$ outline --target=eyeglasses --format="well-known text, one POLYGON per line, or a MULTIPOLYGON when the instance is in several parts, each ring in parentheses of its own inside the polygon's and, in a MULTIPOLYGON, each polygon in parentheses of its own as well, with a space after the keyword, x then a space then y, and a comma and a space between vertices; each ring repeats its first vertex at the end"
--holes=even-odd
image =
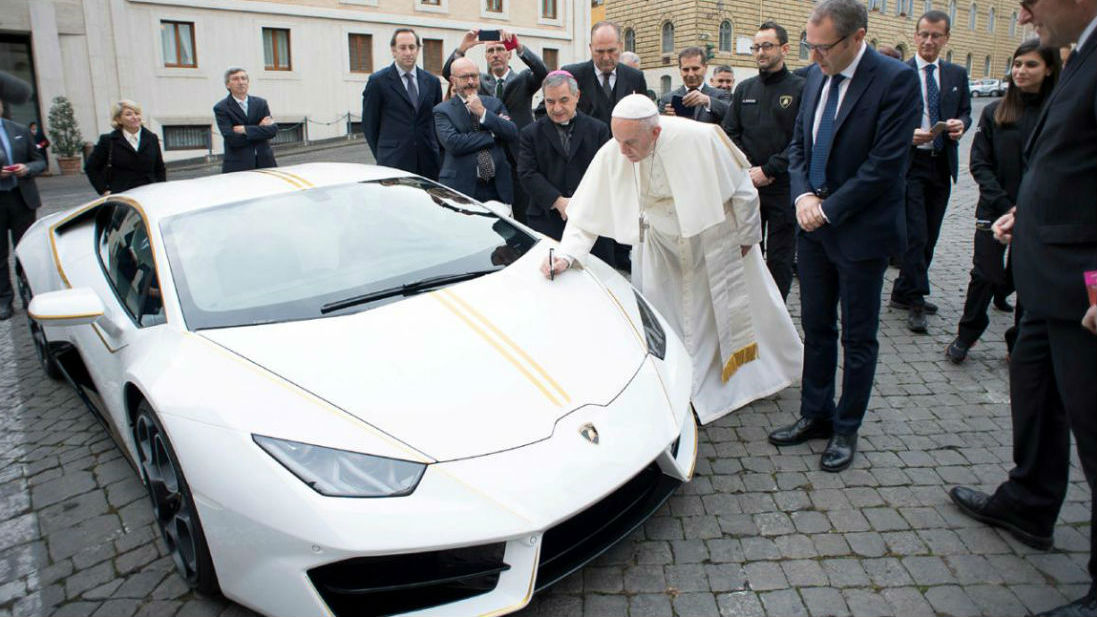
POLYGON ((923 40, 930 39, 936 41, 946 38, 948 34, 936 32, 917 32, 916 37, 923 40))
POLYGON ((822 55, 826 55, 835 47, 847 39, 849 35, 845 35, 833 43, 829 44, 812 44, 804 41, 800 44, 806 48, 809 53, 815 51, 822 55))
POLYGON ((749 48, 752 53, 756 53, 760 50, 767 52, 775 48, 780 47, 780 45, 767 42, 764 43, 758 44, 753 45, 749 48))

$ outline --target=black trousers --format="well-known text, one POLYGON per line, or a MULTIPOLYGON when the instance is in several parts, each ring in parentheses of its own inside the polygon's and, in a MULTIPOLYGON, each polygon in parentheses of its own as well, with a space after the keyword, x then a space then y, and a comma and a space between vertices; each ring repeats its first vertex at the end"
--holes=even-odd
POLYGON ((27 206, 18 190, 0 191, 0 259, 4 271, 0 275, 0 305, 9 305, 13 302, 14 294, 12 283, 8 270, 9 239, 9 232, 11 237, 11 247, 16 246, 24 234, 36 219, 36 211, 27 206))
POLYGON ((796 253, 796 232, 797 226, 794 206, 791 199, 789 188, 786 186, 772 191, 767 188, 759 191, 764 242, 763 248, 768 268, 780 292, 783 299, 787 300, 793 277, 793 264, 796 253))
POLYGON ((989 325, 987 311, 993 298, 1008 296, 1013 290, 1011 270, 1007 267, 1004 261, 1006 246, 996 241, 990 231, 977 230, 975 234, 973 263, 963 313, 958 330, 958 338, 969 346, 977 341, 989 325))
MULTIPOLYGON (((556 240, 560 240, 566 224, 558 212, 554 209, 546 213, 536 206, 531 206, 527 213, 526 225, 556 240)), ((616 267, 616 261, 614 251, 614 242, 608 238, 599 237, 591 250, 591 254, 599 258, 612 267, 616 267)))
POLYGON ((1014 465, 1007 481, 998 487, 994 497, 1020 512, 1039 533, 1051 534, 1067 490, 1070 460, 1070 432, 1074 434, 1083 471, 1091 493, 1091 520, 1089 574, 1097 580, 1097 532, 1097 480, 1097 378, 1097 337, 1082 328, 1079 320, 1068 321, 1037 319, 1027 314, 1022 320, 1010 363, 1010 384, 1014 465))
POLYGON ((798 237, 798 272, 800 283, 802 325, 804 332, 804 358, 802 378, 801 415, 806 418, 830 419, 837 434, 857 433, 868 406, 878 358, 878 341, 877 337, 883 278, 888 258, 852 261, 802 232, 798 237), (841 397, 835 405, 836 377, 838 350, 838 310, 841 306, 841 338, 844 356, 841 397))
POLYGON ((900 273, 894 283, 891 298, 909 305, 922 305, 930 292, 928 273, 951 191, 951 180, 947 156, 943 152, 935 157, 930 151, 914 149, 906 181, 907 250, 902 256, 900 273))

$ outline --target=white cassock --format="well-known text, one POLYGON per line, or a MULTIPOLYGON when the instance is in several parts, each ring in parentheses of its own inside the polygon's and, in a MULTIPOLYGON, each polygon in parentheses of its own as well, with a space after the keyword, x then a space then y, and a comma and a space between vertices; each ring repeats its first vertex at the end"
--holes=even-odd
POLYGON ((740 246, 757 245, 761 240, 759 200, 748 173, 749 162, 716 125, 671 117, 660 118, 662 129, 652 155, 633 165, 621 152, 613 139, 598 151, 569 204, 567 225, 561 240, 561 252, 573 259, 585 259, 599 234, 634 246, 632 283, 671 324, 691 355, 693 370, 693 403, 701 423, 708 423, 756 399, 772 395, 801 378, 803 345, 757 247, 741 257, 740 246))

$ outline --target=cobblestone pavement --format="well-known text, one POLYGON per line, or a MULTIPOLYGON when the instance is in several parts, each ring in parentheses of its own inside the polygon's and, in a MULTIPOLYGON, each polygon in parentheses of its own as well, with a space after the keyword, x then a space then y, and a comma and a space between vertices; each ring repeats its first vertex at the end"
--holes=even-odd
MULTIPOLYGON (((698 473, 653 519, 607 554, 533 600, 523 615, 957 615, 1017 615, 1040 611, 1083 595, 1088 586, 1089 493, 1075 460, 1071 486, 1055 534, 1055 550, 1040 553, 959 514, 945 490, 957 482, 992 489, 1011 467, 1011 440, 1003 334, 1012 316, 992 310, 990 330, 962 367, 951 366, 942 356, 960 315, 969 271, 975 189, 965 167, 953 196, 931 274, 940 314, 931 318, 929 335, 912 335, 905 327, 905 313, 885 308, 882 313, 879 369, 855 465, 839 475, 817 471, 822 442, 778 449, 765 442, 767 430, 797 417, 799 391, 794 387, 703 428, 698 473)), ((69 388, 46 378, 35 364, 21 308, 0 327, 0 615, 247 615, 251 612, 224 599, 196 596, 177 576, 156 531, 138 475, 69 388)), ((83 178, 45 178, 39 182, 51 209, 72 206, 92 196, 83 178)), ((313 160, 365 160, 365 147, 359 142, 350 146, 280 157, 283 164, 313 160)), ((789 305, 798 322, 799 303, 795 286, 789 305)), ((171 172, 173 179, 209 171, 171 172)), ((897 271, 890 269, 885 295, 897 271)))

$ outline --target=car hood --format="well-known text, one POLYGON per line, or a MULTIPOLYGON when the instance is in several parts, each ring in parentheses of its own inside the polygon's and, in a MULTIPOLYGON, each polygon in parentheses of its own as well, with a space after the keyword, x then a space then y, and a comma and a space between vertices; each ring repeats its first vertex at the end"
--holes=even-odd
POLYGON ((536 270, 537 262, 528 255, 510 268, 478 279, 355 314, 304 321, 200 331, 202 336, 236 353, 440 461, 472 457, 519 447, 550 437, 557 419, 586 404, 608 404, 626 386, 647 355, 640 330, 626 316, 619 303, 635 298, 616 299, 588 272, 574 272, 548 282, 536 270))

